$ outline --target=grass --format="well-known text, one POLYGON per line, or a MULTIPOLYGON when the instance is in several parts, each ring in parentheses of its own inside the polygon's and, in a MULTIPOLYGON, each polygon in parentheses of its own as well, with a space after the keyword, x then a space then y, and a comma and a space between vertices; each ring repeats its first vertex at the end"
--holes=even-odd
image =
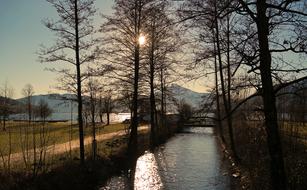
MULTIPOLYGON (((240 168, 246 176, 248 189, 255 189, 270 190, 270 158, 267 143, 267 135, 263 121, 250 121, 238 116, 233 121, 233 125, 236 149, 241 160, 240 164, 240 168)), ((279 123, 283 153, 284 157, 283 156, 289 189, 306 189, 307 181, 306 182, 307 170, 307 163, 306 159, 307 151, 307 127, 306 123, 300 122, 296 122, 280 121, 279 123)), ((229 146, 228 130, 224 129, 224 136, 226 137, 227 143, 229 146)))
POLYGON ((301 141, 301 143, 307 147, 307 123, 299 122, 283 122, 281 126, 281 133, 285 136, 291 137, 293 139, 301 141))
MULTIPOLYGON (((78 125, 74 124, 71 126, 69 122, 47 123, 43 126, 43 123, 31 123, 30 125, 26 122, 8 122, 7 126, 5 131, 0 130, 0 151, 3 155, 7 155, 9 151, 9 140, 11 134, 11 153, 22 152, 22 145, 25 141, 27 130, 28 132, 28 139, 29 149, 33 148, 33 133, 34 135, 37 147, 44 146, 67 142, 71 139, 76 141, 79 137, 79 130, 78 125), (43 128, 45 131, 45 136, 47 140, 45 144, 39 142, 43 137, 41 136, 43 128)), ((127 124, 118 123, 120 124, 113 124, 106 126, 97 123, 96 130, 96 135, 99 135, 118 131, 123 130, 127 127, 127 124)), ((90 137, 92 134, 92 126, 87 126, 89 127, 84 127, 84 131, 85 137, 90 137)))
POLYGON ((282 126, 282 130, 289 131, 291 131, 291 129, 295 130, 300 136, 307 136, 307 123, 299 122, 283 122, 282 126))
MULTIPOLYGON (((62 190, 69 189, 79 190, 84 189, 96 189, 104 184, 109 177, 115 174, 119 174, 123 170, 128 169, 129 165, 126 152, 127 152, 128 135, 122 135, 120 136, 115 136, 114 138, 98 142, 97 147, 97 151, 98 157, 96 161, 91 159, 91 145, 86 145, 85 148, 86 161, 84 166, 80 167, 79 161, 78 159, 79 153, 77 149, 73 150, 71 157, 66 153, 61 154, 50 157, 46 161, 46 166, 47 170, 40 172, 39 175, 33 178, 30 171, 26 171, 20 166, 14 169, 10 174, 0 171, 0 181, 6 181, 6 183, 0 183, 0 189, 29 189, 38 190, 43 189, 47 190, 56 189, 62 190)), ((148 130, 143 130, 139 132, 139 148, 140 154, 149 147, 149 139, 148 130)), ((115 130, 110 127, 103 132, 112 132, 115 130)), ((113 125, 114 128, 121 129, 121 125, 113 125)))
MULTIPOLYGON (((23 162, 19 162, 8 170, 4 168, 0 168, 0 181, 4 181, 7 183, 0 183, 0 189, 27 189, 38 190, 43 189, 47 190, 56 189, 62 190, 69 189, 79 190, 84 189, 97 189, 102 186, 111 176, 120 174, 124 171, 127 172, 131 167, 129 158, 127 152, 128 134, 124 134, 122 135, 116 135, 109 139, 99 141, 97 144, 97 159, 93 160, 91 156, 92 154, 92 145, 88 143, 85 147, 86 160, 84 165, 80 165, 79 158, 79 149, 73 149, 70 154, 66 152, 54 155, 50 154, 46 159, 36 175, 32 172, 33 164, 30 168, 26 168, 23 162)), ((51 123, 47 124, 51 134, 61 137, 53 138, 59 142, 65 142, 68 138, 69 124, 65 123, 51 123)), ((149 130, 140 130, 138 133, 138 155, 144 154, 142 153, 149 148, 149 130)), ((108 126, 99 126, 97 132, 99 134, 109 133, 125 129, 127 126, 123 124, 115 124, 108 126)), ((27 126, 27 123, 10 123, 11 126, 6 131, 1 133, 4 137, 8 138, 2 133, 8 133, 9 130, 18 134, 20 130, 27 126)), ((74 134, 74 139, 78 139, 78 128, 75 126, 73 130, 74 134)), ((34 127, 34 134, 39 135, 39 125, 37 123, 34 127)), ((91 128, 85 128, 86 136, 91 136, 91 128)), ((18 135, 11 139, 16 139, 18 135)))

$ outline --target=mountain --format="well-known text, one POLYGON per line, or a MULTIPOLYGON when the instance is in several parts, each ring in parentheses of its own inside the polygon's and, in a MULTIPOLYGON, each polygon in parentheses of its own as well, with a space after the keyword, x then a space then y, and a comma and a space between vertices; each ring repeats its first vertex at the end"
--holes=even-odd
POLYGON ((1 96, 0 97, 0 107, 4 101, 5 103, 6 101, 7 106, 8 104, 10 114, 20 113, 21 111, 22 106, 23 108, 23 104, 20 102, 16 100, 9 98, 5 98, 1 96))
MULTIPOLYGON (((49 107, 54 111, 52 112, 61 113, 69 113, 71 112, 71 108, 70 104, 74 105, 73 106, 72 108, 76 111, 77 107, 77 103, 74 101, 72 101, 76 99, 76 96, 72 94, 48 94, 44 95, 35 95, 32 97, 32 101, 34 105, 39 105, 39 102, 42 100, 48 103, 49 107)), ((19 98, 21 99, 17 99, 17 101, 22 103, 26 103, 27 99, 28 98, 19 98)))
POLYGON ((168 89, 168 90, 171 94, 178 102, 182 100, 191 105, 192 107, 197 109, 200 108, 200 107, 203 102, 203 100, 209 97, 209 93, 201 93, 193 91, 189 89, 176 84, 172 84, 168 89))
MULTIPOLYGON (((76 96, 72 94, 48 94, 44 95, 33 95, 32 100, 34 105, 38 105, 41 100, 43 100, 48 103, 49 107, 52 109, 53 113, 49 119, 52 120, 70 120, 72 115, 72 120, 77 120, 77 101, 71 101, 76 99, 76 96)), ((178 102, 182 100, 191 105, 192 107, 197 108, 200 106, 204 97, 208 97, 208 93, 199 93, 183 87, 176 84, 174 84, 168 88, 168 90, 174 99, 178 102)), ((10 116, 13 119, 27 119, 27 114, 15 114, 10 116)), ((22 105, 26 103, 27 98, 21 98, 14 101, 22 105)), ((119 106, 114 110, 117 112, 121 112, 126 109, 119 106)), ((112 116, 116 119, 113 120, 121 120, 118 117, 119 114, 112 116)), ((119 117, 126 118, 128 117, 124 114, 125 116, 122 115, 119 117)), ((125 111, 128 112, 130 111, 125 111)))
POLYGON ((16 100, 9 98, 7 98, 0 96, 0 102, 2 102, 6 100, 7 104, 12 105, 10 106, 15 106, 19 104, 20 104, 20 102, 16 100))
MULTIPOLYGON (((45 95, 36 95, 32 96, 32 101, 34 105, 35 106, 39 105, 40 101, 42 100, 46 102, 51 109, 52 110, 52 114, 49 119, 52 120, 70 120, 72 116, 73 121, 77 119, 77 104, 74 100, 76 99, 74 95, 70 94, 47 94, 45 95)), ((11 119, 15 119, 20 120, 27 119, 27 115, 25 114, 15 114, 10 116, 11 119)), ((22 104, 26 104, 27 98, 21 98, 16 100, 17 101, 22 104)))

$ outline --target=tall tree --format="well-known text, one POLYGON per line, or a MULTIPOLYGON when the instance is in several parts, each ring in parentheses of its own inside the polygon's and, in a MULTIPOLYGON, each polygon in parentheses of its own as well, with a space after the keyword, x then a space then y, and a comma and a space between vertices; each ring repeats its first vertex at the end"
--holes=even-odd
POLYGON ((162 97, 161 95, 162 103, 161 109, 164 113, 164 104, 164 97, 163 84, 165 79, 165 75, 163 75, 166 69, 170 67, 168 57, 170 60, 173 56, 171 55, 180 50, 179 45, 180 39, 178 33, 175 29, 174 22, 167 13, 166 11, 170 6, 169 2, 163 1, 157 1, 152 3, 151 7, 148 11, 147 15, 147 19, 145 23, 145 31, 148 41, 146 48, 146 57, 147 67, 148 79, 144 79, 149 82, 150 112, 151 134, 151 144, 153 148, 156 143, 157 139, 159 135, 159 128, 157 118, 156 100, 155 91, 159 89, 158 87, 158 83, 160 80, 161 87, 162 97), (161 78, 159 80, 159 73, 161 78))
POLYGON ((22 90, 22 94, 25 98, 26 109, 27 111, 28 117, 28 121, 30 124, 33 118, 33 102, 32 98, 34 94, 34 89, 32 85, 30 84, 26 84, 22 90))
POLYGON ((53 69, 55 71, 63 74, 70 79, 70 83, 76 90, 78 105, 78 121, 79 129, 80 151, 80 159, 81 163, 84 163, 85 156, 84 155, 84 134, 83 130, 82 105, 82 82, 84 79, 85 73, 87 74, 84 70, 88 68, 90 63, 91 63, 100 55, 100 51, 97 45, 98 39, 93 37, 95 30, 92 24, 96 10, 94 7, 94 0, 47 0, 56 10, 59 17, 58 21, 47 20, 43 21, 45 26, 57 35, 57 39, 55 45, 51 46, 50 48, 42 47, 39 58, 43 62, 62 62, 69 63, 68 67, 59 70, 53 69), (73 69, 73 72, 69 71, 73 69))
POLYGON ((36 115, 40 118, 43 123, 44 125, 46 120, 49 116, 51 116, 53 111, 49 106, 47 102, 45 100, 41 99, 38 103, 38 105, 35 111, 36 111, 36 115))
MULTIPOLYGON (((215 76, 216 84, 215 88, 217 97, 215 101, 220 102, 219 89, 221 89, 222 105, 224 108, 224 114, 226 117, 229 135, 230 145, 235 160, 238 161, 238 157, 234 141, 232 122, 232 115, 230 114, 231 102, 230 90, 231 86, 231 77, 235 73, 231 73, 230 60, 230 48, 228 40, 229 40, 229 31, 228 22, 226 22, 226 40, 222 33, 222 28, 225 23, 223 22, 223 18, 227 16, 230 17, 224 12, 228 12, 227 8, 231 5, 230 1, 222 1, 208 0, 204 1, 200 0, 187 0, 186 2, 179 11, 182 21, 189 21, 188 25, 197 30, 199 33, 197 41, 199 41, 200 47, 204 46, 204 49, 197 51, 196 58, 196 62, 203 63, 208 66, 212 61, 210 60, 214 57, 214 73, 218 72, 219 76, 219 82, 217 76, 215 76), (225 75, 225 68, 227 71, 227 82, 225 75), (226 58, 227 66, 226 68, 224 62, 226 58), (223 47, 223 42, 225 42, 225 47, 223 47)), ((221 120, 221 113, 222 109, 217 105, 217 111, 218 120, 221 120)), ((221 122, 219 122, 222 140, 223 138, 221 122)), ((210 73, 210 69, 204 72, 210 73)))
MULTIPOLYGON (((28 127, 25 126, 25 130, 26 146, 26 158, 28 162, 29 160, 29 143, 28 139, 29 133, 29 129, 31 126, 32 124, 32 136, 33 154, 33 165, 35 166, 37 160, 36 153, 36 144, 35 131, 35 127, 32 123, 33 117, 33 113, 34 111, 33 106, 34 102, 33 101, 34 89, 32 85, 30 84, 26 84, 24 88, 22 89, 22 93, 25 98, 26 109, 28 114, 28 127)), ((32 167, 33 175, 37 174, 36 173, 36 167, 32 167)), ((29 167, 28 165, 27 167, 29 167)))
POLYGON ((12 98, 14 92, 13 88, 9 85, 8 81, 5 81, 3 85, 0 89, 0 115, 2 116, 3 128, 2 128, 4 132, 6 129, 6 120, 7 120, 12 108, 10 104, 10 98, 12 98))
MULTIPOLYGON (((241 70, 255 76, 257 82, 251 85, 257 92, 239 103, 233 109, 229 101, 230 99, 230 80, 234 73, 230 73, 230 64, 229 55, 226 56, 228 71, 228 97, 223 97, 225 103, 228 98, 228 104, 224 104, 227 113, 224 118, 230 118, 233 112, 245 101, 256 96, 261 95, 263 100, 263 110, 265 118, 264 124, 266 129, 268 146, 270 158, 272 185, 272 189, 286 189, 286 175, 285 175, 281 142, 278 129, 276 105, 275 95, 280 89, 307 78, 302 74, 297 74, 295 80, 290 80, 288 73, 295 72, 299 73, 307 69, 299 61, 299 56, 292 54, 296 59, 296 64, 286 58, 278 59, 278 56, 290 57, 290 53, 297 53, 301 56, 306 55, 306 4, 302 1, 297 1, 279 0, 275 1, 255 0, 249 1, 239 0, 237 1, 221 1, 215 9, 219 10, 215 16, 219 20, 227 18, 233 13, 237 17, 236 34, 236 41, 231 41, 228 26, 226 32, 226 46, 223 50, 229 54, 231 46, 240 57, 240 61, 239 66, 248 67, 248 70, 241 70)), ((182 12, 188 16, 183 20, 193 20, 192 26, 201 27, 209 26, 206 20, 212 15, 212 6, 205 6, 210 2, 216 5, 217 1, 213 1, 187 0, 188 4, 187 8, 182 12)), ((215 34, 217 43, 223 42, 223 38, 219 35, 215 34)), ((240 85, 233 88, 237 90, 241 89, 240 85)), ((220 71, 220 80, 223 81, 222 76, 222 71, 220 71)), ((219 29, 215 24, 216 31, 219 29)), ((222 57, 218 59, 223 61, 222 57)))
POLYGON ((96 121, 97 107, 96 105, 98 101, 98 96, 97 94, 100 90, 100 88, 98 80, 90 79, 90 80, 87 84, 87 89, 89 96, 90 111, 92 128, 92 155, 94 160, 96 159, 97 153, 97 149, 96 132, 96 121))
POLYGON ((114 8, 114 16, 104 16, 107 20, 107 22, 103 24, 102 29, 103 33, 108 34, 106 41, 109 42, 105 52, 108 57, 106 59, 112 63, 116 69, 113 73, 115 77, 124 82, 127 86, 132 88, 132 117, 130 129, 130 136, 128 144, 128 150, 129 154, 134 154, 137 149, 137 130, 139 122, 138 115, 138 101, 140 76, 141 50, 141 46, 144 41, 144 37, 140 40, 142 36, 144 22, 146 19, 145 11, 153 0, 116 0, 114 8))
MULTIPOLYGON (((213 2, 214 6, 214 19, 215 35, 216 41, 215 39, 216 47, 216 52, 218 59, 219 66, 219 70, 221 86, 223 103, 225 110, 227 116, 228 114, 227 120, 228 130, 229 132, 230 146, 234 156, 235 160, 238 161, 238 157, 235 146, 234 141, 232 125, 232 119, 230 114, 229 116, 231 103, 230 100, 230 92, 228 98, 227 100, 227 98, 225 81, 225 77, 223 71, 224 65, 222 61, 222 55, 221 42, 220 35, 219 16, 220 12, 218 9, 218 5, 216 1, 213 2)), ((227 63, 229 66, 227 66, 228 79, 230 80, 230 71, 229 54, 229 48, 227 44, 227 51, 226 49, 227 55, 227 63)), ((227 41, 228 39, 228 30, 227 32, 227 41)), ((213 3, 209 1, 209 5, 213 3)), ((230 89, 230 85, 227 88, 230 89)), ((230 84, 230 81, 227 82, 229 82, 228 84, 230 84)))
MULTIPOLYGON (((215 88, 216 106, 216 111, 217 121, 219 129, 220 136, 222 141, 225 143, 225 140, 223 130, 221 119, 220 103, 219 90, 218 74, 218 70, 216 54, 214 57, 214 68, 215 84, 215 88)), ((216 44, 214 41, 213 47, 214 45, 214 52, 216 52, 216 44)), ((215 42, 215 37, 214 38, 213 42, 214 40, 215 42)), ((214 34, 214 30, 212 33, 214 34)))
POLYGON ((268 2, 264 0, 257 0, 250 2, 239 0, 240 5, 242 9, 256 25, 259 50, 259 65, 256 69, 260 71, 263 104, 265 120, 265 126, 267 134, 267 139, 270 157, 272 188, 277 190, 287 189, 287 183, 284 165, 282 147, 278 128, 276 102, 273 80, 272 59, 272 54, 275 52, 284 52, 291 51, 297 53, 306 53, 306 39, 303 39, 296 31, 300 28, 305 28, 303 23, 307 16, 306 9, 306 4, 299 1, 286 1, 288 0, 272 1, 268 2), (281 44, 273 41, 278 41, 282 35, 281 29, 283 25, 289 27, 284 29, 288 31, 288 36, 293 35, 297 37, 292 40, 284 39, 287 43, 281 44), (269 37, 276 33, 275 40, 269 37), (275 32, 279 30, 279 35, 275 32), (288 43, 290 47, 285 47, 288 43))
POLYGON ((105 114, 106 112, 107 118, 107 125, 111 124, 110 123, 110 115, 112 111, 114 108, 114 100, 112 96, 112 91, 110 90, 108 90, 105 95, 103 99, 103 109, 105 114))

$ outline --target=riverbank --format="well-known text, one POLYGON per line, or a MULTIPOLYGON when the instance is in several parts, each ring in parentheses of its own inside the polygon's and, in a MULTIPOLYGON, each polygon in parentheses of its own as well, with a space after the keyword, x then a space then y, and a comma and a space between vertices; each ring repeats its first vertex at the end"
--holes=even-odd
MULTIPOLYGON (((238 183, 236 178, 232 175, 231 164, 224 154, 220 147, 216 134, 212 128, 194 127, 187 128, 171 137, 164 143, 159 146, 153 151, 146 151, 143 155, 139 157, 137 161, 133 184, 135 189, 193 189, 210 190, 214 189, 227 190, 233 190, 242 189, 238 183)), ((101 186, 100 190, 107 190, 111 189, 124 190, 131 188, 131 176, 128 176, 124 174, 117 175, 111 178, 106 185, 101 186)))
MULTIPOLYGON (((96 185, 102 184, 111 176, 119 172, 126 167, 126 147, 128 136, 124 135, 99 142, 97 146, 99 148, 98 152, 98 156, 96 160, 93 160, 90 156, 90 151, 91 145, 87 145, 85 148, 87 157, 84 165, 80 167, 80 163, 77 158, 78 150, 74 150, 72 153, 73 157, 68 157, 65 155, 58 155, 54 160, 58 166, 43 172, 36 176, 33 176, 31 172, 11 172, 10 175, 4 174, 0 174, 0 181, 6 181, 6 183, 0 183, 0 189, 4 190, 14 189, 19 190, 38 190, 45 189, 43 190, 64 189, 62 190, 72 189, 76 190, 80 189, 95 189, 96 185)), ((140 134, 140 142, 146 143, 148 138, 148 131, 142 131, 140 134)))
POLYGON ((230 149, 227 146, 222 140, 219 136, 217 136, 219 147, 220 145, 220 150, 224 157, 225 158, 227 159, 228 166, 230 174, 232 177, 232 190, 242 190, 249 189, 250 185, 250 181, 248 172, 241 166, 237 163, 235 161, 232 154, 230 149))
MULTIPOLYGON (((259 190, 257 189, 267 190, 271 190, 270 163, 270 158, 267 146, 267 140, 265 128, 262 121, 247 121, 241 118, 239 113, 234 120, 233 130, 234 134, 234 140, 236 148, 240 161, 238 164, 233 166, 233 170, 236 175, 242 189, 259 190)), ((287 188, 292 190, 305 190, 307 185, 307 161, 306 159, 307 155, 306 146, 307 148, 306 138, 301 138, 306 136, 307 125, 303 123, 287 122, 280 122, 280 135, 282 144, 284 164, 287 177, 287 188)), ((226 128, 223 133, 227 144, 222 146, 227 157, 232 161, 232 155, 231 157, 229 134, 226 128)))
MULTIPOLYGON (((6 156, 10 154, 12 159, 15 153, 19 153, 23 151, 29 151, 33 149, 35 144, 36 149, 45 146, 52 146, 60 144, 64 144, 71 141, 78 141, 79 137, 79 130, 78 125, 68 122, 38 122, 29 124, 28 122, 7 122, 6 130, 0 132, 0 151, 1 155, 6 156)), ((96 123, 96 134, 97 136, 125 130, 129 125, 121 123, 107 125, 100 123, 96 123)), ((89 126, 84 128, 84 138, 92 138, 92 128, 93 127, 89 126)), ((70 149, 71 144, 65 144, 66 150, 70 149)))
MULTIPOLYGON (((51 165, 56 164, 56 167, 49 168, 34 176, 31 171, 11 171, 8 173, 4 170, 0 172, 0 181, 4 181, 7 183, 0 183, 0 190, 9 190, 13 189, 20 190, 39 190, 43 189, 46 190, 57 189, 62 190, 72 189, 76 190, 80 189, 95 189, 99 186, 103 185, 111 176, 120 174, 121 172, 129 169, 129 166, 127 154, 127 148, 128 136, 125 134, 118 134, 108 139, 103 139, 98 143, 97 148, 98 157, 95 161, 91 157, 91 144, 87 144, 85 147, 86 153, 86 160, 84 166, 80 166, 78 158, 78 149, 74 149, 69 153, 58 154, 47 164, 51 165)), ((142 154, 149 149, 149 130, 139 130, 139 138, 138 156, 142 154)), ((169 135, 163 135, 163 142, 165 138, 169 135)))

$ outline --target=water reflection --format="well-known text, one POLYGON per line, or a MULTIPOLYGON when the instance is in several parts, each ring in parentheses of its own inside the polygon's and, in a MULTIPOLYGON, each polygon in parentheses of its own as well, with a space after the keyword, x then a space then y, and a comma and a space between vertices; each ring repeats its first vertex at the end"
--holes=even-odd
POLYGON ((156 156, 152 153, 147 152, 142 156, 138 158, 135 172, 134 187, 135 190, 157 190, 162 189, 163 186, 159 175, 158 166, 155 157, 156 156))
MULTIPOLYGON (((134 179, 134 190, 147 190, 172 189, 207 190, 223 190, 230 189, 230 182, 227 168, 220 154, 212 128, 188 128, 182 133, 178 134, 169 140, 165 145, 161 146, 153 153, 147 152, 138 159, 134 179)), ((128 180, 122 176, 122 177, 113 178, 104 189, 128 189, 128 180)))
POLYGON ((181 189, 220 190, 229 189, 229 178, 227 175, 227 170, 220 154, 214 133, 212 128, 206 128, 196 127, 194 128, 186 128, 183 133, 177 135, 166 143, 165 146, 160 147, 155 153, 157 156, 157 163, 158 161, 162 181, 165 189, 181 189))
POLYGON ((212 127, 188 127, 181 130, 183 131, 181 132, 186 133, 191 133, 203 135, 212 135, 214 132, 212 127))

